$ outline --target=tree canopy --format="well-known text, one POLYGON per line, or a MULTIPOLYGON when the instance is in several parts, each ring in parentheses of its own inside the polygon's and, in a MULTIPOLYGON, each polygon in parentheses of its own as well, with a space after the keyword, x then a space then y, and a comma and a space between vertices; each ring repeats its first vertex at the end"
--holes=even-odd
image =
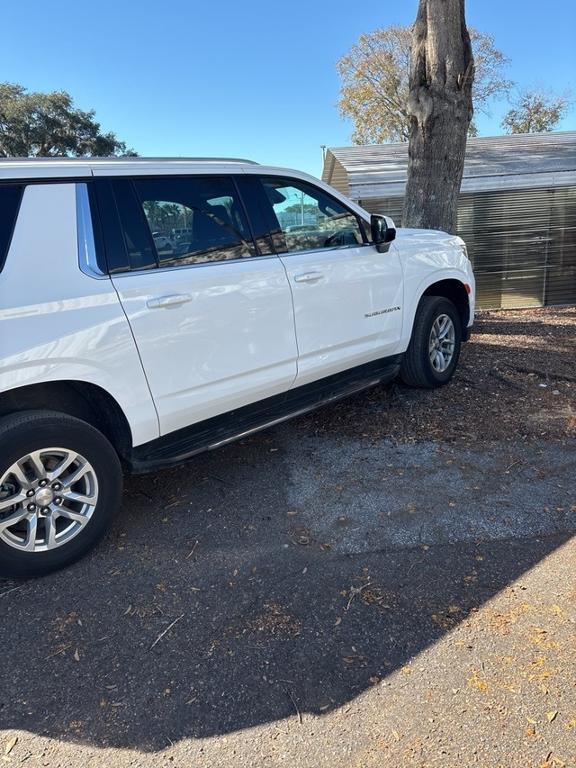
POLYGON ((48 93, 30 92, 21 85, 10 83, 0 83, 0 157, 18 156, 23 157, 135 155, 135 151, 127 149, 126 145, 112 132, 103 133, 93 110, 83 111, 75 107, 72 97, 64 91, 56 91, 48 93))
POLYGON ((569 101, 567 96, 560 96, 532 90, 522 92, 513 107, 505 116, 501 124, 505 132, 509 134, 550 132, 554 129, 563 117, 567 110, 569 101))
MULTIPOLYGON (((341 80, 341 93, 338 105, 341 115, 351 119, 354 124, 353 141, 358 144, 392 141, 407 141, 410 134, 410 117, 408 111, 409 81, 412 34, 411 27, 391 26, 361 35, 358 41, 337 64, 341 80)), ((469 29, 475 63, 475 75, 472 94, 475 111, 485 111, 490 98, 507 94, 513 84, 503 76, 507 59, 496 47, 493 38, 474 29, 469 29)), ((476 134, 475 126, 471 123, 470 134, 476 134)))

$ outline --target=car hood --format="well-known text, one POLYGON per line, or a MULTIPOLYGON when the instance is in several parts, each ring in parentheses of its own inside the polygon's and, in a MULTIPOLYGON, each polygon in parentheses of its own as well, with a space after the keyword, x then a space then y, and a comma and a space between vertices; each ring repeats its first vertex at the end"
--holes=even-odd
POLYGON ((420 241, 423 246, 430 245, 438 246, 439 245, 460 245, 464 242, 459 236, 450 234, 439 230, 408 228, 398 228, 396 232, 396 239, 402 241, 406 241, 413 245, 420 241))

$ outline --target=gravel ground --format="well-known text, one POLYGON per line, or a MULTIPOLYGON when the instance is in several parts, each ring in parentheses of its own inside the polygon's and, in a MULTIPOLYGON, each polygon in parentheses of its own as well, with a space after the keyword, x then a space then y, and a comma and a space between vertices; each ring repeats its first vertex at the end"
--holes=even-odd
POLYGON ((414 392, 396 385, 381 388, 199 458, 185 468, 128 480, 124 508, 109 536, 92 555, 68 570, 31 583, 0 582, 0 756, 7 765, 79 768, 148 766, 358 768, 386 765, 533 768, 576 765, 576 572, 575 309, 483 314, 455 381, 439 392, 414 392))
POLYGON ((428 439, 471 444, 490 441, 516 442, 542 440, 562 441, 576 435, 576 308, 548 309, 479 313, 471 343, 464 345, 458 373, 449 390, 449 396, 394 385, 369 391, 346 404, 323 410, 297 422, 305 431, 337 436, 346 435, 380 438, 390 436, 397 441, 411 442, 428 439))

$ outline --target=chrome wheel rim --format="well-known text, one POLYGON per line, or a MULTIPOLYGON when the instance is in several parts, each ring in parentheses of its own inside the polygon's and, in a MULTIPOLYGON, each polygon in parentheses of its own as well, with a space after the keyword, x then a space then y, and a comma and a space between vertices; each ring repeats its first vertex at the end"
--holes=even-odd
POLYGON ((98 502, 98 481, 92 465, 78 453, 67 449, 55 447, 38 450, 25 455, 9 467, 0 477, 0 541, 22 552, 46 552, 67 544, 83 530, 91 518, 98 502))
POLYGON ((435 320, 432 326, 429 341, 429 359, 434 370, 439 373, 445 372, 449 367, 454 357, 455 345, 455 327, 451 318, 445 314, 441 314, 435 320))

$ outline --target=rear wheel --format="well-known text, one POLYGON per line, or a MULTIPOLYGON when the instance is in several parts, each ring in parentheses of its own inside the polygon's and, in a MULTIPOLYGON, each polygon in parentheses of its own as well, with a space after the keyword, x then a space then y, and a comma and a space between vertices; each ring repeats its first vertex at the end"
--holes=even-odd
POLYGON ((91 549, 104 534, 120 502, 122 487, 122 473, 118 456, 109 441, 97 430, 87 423, 64 414, 38 411, 31 411, 11 415, 0 420, 0 576, 17 578, 39 576, 71 564, 91 549))
POLYGON ((420 301, 415 317, 411 341, 403 359, 399 376, 406 384, 424 388, 434 388, 444 385, 452 378, 459 359, 462 337, 462 328, 460 316, 454 304, 444 297, 424 296, 420 301))

